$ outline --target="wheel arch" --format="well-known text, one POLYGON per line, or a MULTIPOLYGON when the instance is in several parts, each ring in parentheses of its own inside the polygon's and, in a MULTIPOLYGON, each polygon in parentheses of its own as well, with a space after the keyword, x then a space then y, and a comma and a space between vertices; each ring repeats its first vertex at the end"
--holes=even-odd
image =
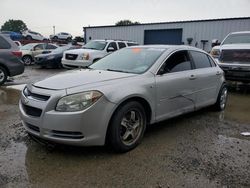
POLYGON ((8 76, 10 76, 10 74, 9 70, 7 66, 0 62, 0 67, 3 67, 6 71, 8 76))
POLYGON ((150 123, 152 119, 152 108, 149 102, 144 98, 140 96, 133 96, 128 98, 127 98, 123 100, 118 104, 114 110, 108 123, 108 128, 107 126, 106 132, 105 143, 107 143, 109 134, 109 130, 110 128, 111 122, 115 114, 119 109, 120 108, 127 103, 133 101, 139 102, 143 107, 145 111, 146 115, 146 118, 147 124, 151 124, 150 123))

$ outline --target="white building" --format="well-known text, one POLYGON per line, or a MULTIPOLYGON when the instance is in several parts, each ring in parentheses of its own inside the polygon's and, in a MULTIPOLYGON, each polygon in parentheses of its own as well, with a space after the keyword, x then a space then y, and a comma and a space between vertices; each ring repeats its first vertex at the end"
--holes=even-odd
POLYGON ((140 44, 188 44, 188 38, 190 38, 191 43, 190 45, 198 47, 203 49, 207 51, 211 51, 211 41, 214 39, 218 39, 220 42, 228 33, 238 31, 250 31, 250 17, 244 17, 240 18, 232 18, 220 19, 200 20, 184 21, 176 22, 171 22, 151 23, 135 25, 125 26, 104 26, 84 27, 85 38, 87 42, 94 39, 110 39, 129 40, 138 42, 140 44))

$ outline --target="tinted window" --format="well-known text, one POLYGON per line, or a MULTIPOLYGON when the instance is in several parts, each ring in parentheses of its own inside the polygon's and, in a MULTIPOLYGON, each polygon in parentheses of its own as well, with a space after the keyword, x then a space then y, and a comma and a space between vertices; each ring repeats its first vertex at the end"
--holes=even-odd
POLYGON ((127 43, 128 46, 137 46, 139 44, 135 43, 127 43))
POLYGON ((46 46, 46 49, 56 49, 57 47, 53 45, 49 44, 46 46))
POLYGON ((109 47, 107 48, 112 47, 116 50, 117 50, 117 46, 115 42, 111 42, 108 46, 109 47))
POLYGON ((191 54, 195 64, 196 69, 203 68, 211 67, 211 65, 207 55, 203 53, 195 51, 190 51, 191 54))
POLYGON ((119 49, 124 48, 126 47, 125 43, 121 42, 118 42, 119 49))
POLYGON ((10 49, 11 47, 11 46, 4 38, 0 36, 0 49, 10 49))
POLYGON ((192 69, 190 59, 188 54, 187 51, 178 51, 180 52, 176 52, 169 57, 164 64, 160 70, 160 73, 163 74, 167 73, 178 72, 183 71, 190 70, 192 69))

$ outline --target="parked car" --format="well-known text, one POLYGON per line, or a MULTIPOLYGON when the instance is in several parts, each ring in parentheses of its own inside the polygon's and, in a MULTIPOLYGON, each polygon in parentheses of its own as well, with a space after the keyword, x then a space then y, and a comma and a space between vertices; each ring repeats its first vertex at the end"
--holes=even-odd
POLYGON ((34 61, 34 57, 37 55, 44 53, 49 53, 53 50, 59 47, 53 44, 47 43, 29 43, 29 44, 22 46, 20 49, 22 53, 22 59, 25 65, 29 65, 34 61))
POLYGON ((85 67, 90 65, 95 62, 107 55, 119 49, 125 48, 125 47, 129 46, 138 45, 137 43, 133 42, 126 41, 106 40, 92 40, 82 47, 82 49, 72 50, 65 52, 63 56, 62 63, 65 68, 85 67))
POLYGON ((23 36, 28 40, 36 40, 43 41, 48 40, 48 39, 40 34, 40 33, 28 30, 27 30, 23 32, 23 36))
POLYGON ((212 49, 211 54, 212 55, 216 58, 217 58, 219 66, 224 70, 226 79, 229 80, 233 81, 250 82, 250 31, 246 31, 242 32, 234 32, 229 34, 223 41, 220 46, 217 46, 212 49))
POLYGON ((19 40, 23 38, 22 34, 17 32, 9 31, 1 31, 0 34, 2 34, 7 37, 8 37, 12 40, 19 40))
POLYGON ((22 61, 21 60, 22 53, 19 50, 17 46, 13 41, 1 34, 0 35, 0 85, 3 85, 6 81, 8 77, 9 76, 13 76, 21 74, 24 72, 24 65, 22 61))
POLYGON ((75 46, 70 44, 70 45, 63 46, 56 49, 47 54, 42 54, 35 56, 35 64, 39 65, 44 68, 45 67, 60 68, 62 67, 61 60, 63 56, 63 52, 67 51, 68 50, 80 48, 80 46, 75 46))
POLYGON ((82 146, 103 145, 108 142, 117 152, 126 152, 136 147, 142 139, 147 124, 151 124, 208 106, 213 105, 218 110, 224 110, 226 105, 227 93, 223 72, 210 55, 199 49, 188 46, 175 46, 153 45, 151 46, 142 46, 125 48, 105 57, 89 67, 89 69, 78 70, 72 71, 54 76, 27 86, 23 90, 19 106, 21 115, 22 122, 28 133, 41 139, 59 143, 82 146))
POLYGON ((63 32, 59 32, 61 33, 58 33, 54 35, 50 35, 50 39, 56 40, 60 39, 61 40, 68 40, 68 41, 72 40, 72 35, 68 33, 63 32))

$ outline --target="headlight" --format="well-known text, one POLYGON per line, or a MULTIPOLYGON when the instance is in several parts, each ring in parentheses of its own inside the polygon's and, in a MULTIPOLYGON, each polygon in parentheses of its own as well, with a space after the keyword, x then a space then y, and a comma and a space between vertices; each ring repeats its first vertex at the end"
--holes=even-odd
POLYGON ((214 58, 218 58, 220 55, 220 50, 218 49, 212 49, 210 53, 214 58))
POLYGON ((85 53, 82 55, 82 59, 87 60, 89 60, 89 53, 85 53))
POLYGON ((57 104, 56 109, 56 111, 65 112, 72 112, 81 111, 89 107, 95 103, 103 94, 98 91, 89 91, 87 92, 79 93, 71 95, 66 96, 60 99, 57 104))
POLYGON ((51 55, 46 58, 49 60, 51 60, 55 58, 55 56, 53 55, 51 55))

